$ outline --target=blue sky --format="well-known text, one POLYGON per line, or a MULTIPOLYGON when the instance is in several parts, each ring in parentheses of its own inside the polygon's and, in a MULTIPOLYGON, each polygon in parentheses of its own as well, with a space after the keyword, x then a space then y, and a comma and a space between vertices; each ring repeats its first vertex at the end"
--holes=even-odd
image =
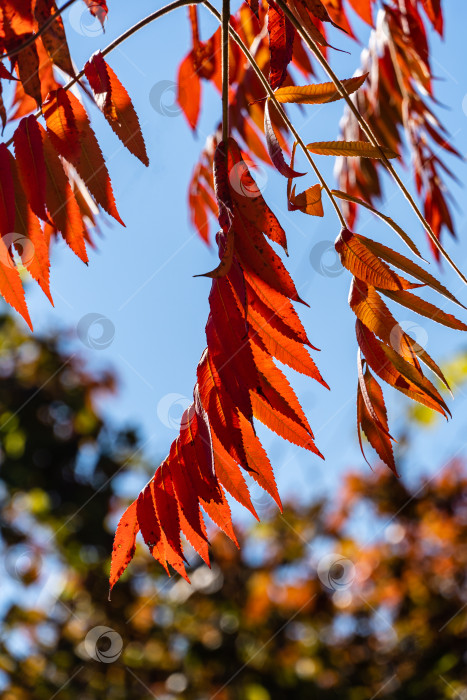
MULTIPOLYGON (((178 64, 185 54, 190 39, 186 7, 139 32, 109 56, 108 61, 127 88, 139 115, 151 163, 148 169, 123 148, 96 108, 92 113, 93 124, 108 163, 119 210, 127 228, 103 223, 97 253, 90 252, 90 265, 86 267, 61 243, 54 252, 51 283, 55 309, 31 283, 26 292, 36 333, 71 328, 73 349, 83 354, 92 367, 112 365, 120 377, 119 395, 103 404, 103 411, 117 422, 140 426, 147 455, 158 465, 177 433, 177 416, 191 397, 197 363, 205 345, 204 327, 208 312, 209 280, 192 276, 213 267, 215 256, 190 228, 187 206, 187 187, 193 166, 206 139, 220 118, 219 96, 204 83, 203 109, 197 136, 192 135, 182 114, 165 116, 151 106, 151 90, 163 81, 175 81, 178 64), (105 349, 86 348, 80 341, 76 330, 82 317, 97 313, 108 319, 115 336, 105 349)), ((323 276, 311 265, 310 252, 323 241, 333 241, 340 230, 332 208, 327 201, 323 220, 286 211, 285 180, 267 167, 264 196, 288 232, 290 258, 286 262, 302 297, 311 305, 299 311, 312 342, 322 350, 313 355, 331 388, 330 393, 309 379, 288 373, 310 421, 325 462, 260 428, 283 495, 307 497, 338 488, 340 474, 348 467, 368 469, 359 452, 355 430, 356 354, 353 316, 347 305, 349 275, 323 276)), ((445 3, 447 44, 432 36, 433 66, 438 78, 435 91, 439 100, 450 107, 437 109, 462 155, 467 153, 467 81, 459 50, 465 41, 467 6, 463 3, 445 3)), ((111 1, 105 36, 86 16, 81 2, 64 15, 75 62, 81 67, 94 51, 105 46, 126 28, 154 10, 154 2, 122 3, 111 1)), ((414 478, 446 461, 465 442, 466 395, 454 388, 455 401, 450 403, 455 418, 448 424, 438 420, 436 430, 421 430, 401 470, 414 478)), ((307 108, 301 113, 294 107, 290 113, 305 140, 329 140, 338 137, 342 103, 307 108)), ((383 210, 393 216, 414 238, 426 258, 429 254, 421 228, 402 196, 387 182, 383 210)), ((422 332, 428 333, 428 351, 442 361, 467 345, 460 334, 422 320, 422 332)), ((460 206, 456 216, 459 244, 445 238, 445 245, 463 270, 467 271, 467 228, 464 189, 450 183, 451 191, 460 206)), ((335 32, 333 42, 351 54, 332 53, 333 64, 342 78, 350 77, 360 65, 360 47, 335 32)), ((394 234, 365 211, 356 230, 387 243, 404 252, 394 234)), ((386 393, 393 433, 397 436, 406 420, 409 402, 388 387, 386 393)), ((467 290, 445 266, 441 273, 444 283, 467 304, 467 290)), ((216 26, 200 7, 202 38, 208 38, 216 26)), ((450 158, 448 163, 463 183, 467 170, 466 163, 450 158)), ((333 159, 319 158, 328 181, 333 183, 333 159)), ((364 41, 368 30, 352 15, 353 23, 364 41)), ((410 313, 399 307, 397 318, 402 321, 412 319, 410 313)), ((315 182, 309 174, 307 187, 315 182)))

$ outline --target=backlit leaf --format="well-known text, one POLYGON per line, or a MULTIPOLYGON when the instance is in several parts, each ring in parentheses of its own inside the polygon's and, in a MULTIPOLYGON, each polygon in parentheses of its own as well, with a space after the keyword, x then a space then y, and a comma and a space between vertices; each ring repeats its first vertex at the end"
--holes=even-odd
POLYGON ((326 142, 315 142, 307 144, 307 149, 312 153, 320 155, 327 155, 371 158, 378 159, 382 158, 381 150, 387 158, 395 158, 399 155, 391 149, 386 147, 377 148, 369 142, 363 141, 328 141, 326 142))
MULTIPOLYGON (((327 83, 306 85, 302 86, 293 86, 281 87, 275 91, 275 96, 278 101, 282 103, 307 104, 321 104, 335 101, 343 98, 332 81, 327 83)), ((348 79, 345 79, 341 81, 349 94, 356 92, 366 80, 368 73, 348 79)))

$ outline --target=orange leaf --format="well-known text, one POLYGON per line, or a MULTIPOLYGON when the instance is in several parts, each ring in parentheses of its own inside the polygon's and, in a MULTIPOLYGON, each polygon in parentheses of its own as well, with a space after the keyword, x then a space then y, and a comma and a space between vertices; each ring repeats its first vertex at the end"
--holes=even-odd
POLYGON ((395 158, 399 156, 396 152, 389 148, 381 146, 380 148, 373 146, 370 142, 360 141, 328 141, 324 142, 315 142, 307 144, 306 148, 312 153, 320 155, 328 155, 352 157, 360 157, 378 159, 382 158, 381 150, 387 158, 395 158))
POLYGON ((136 513, 137 503, 135 500, 126 510, 119 521, 115 535, 113 547, 110 574, 110 592, 121 576, 134 556, 135 548, 136 536, 140 528, 136 513))
POLYGON ((48 246, 38 219, 32 211, 20 182, 16 169, 16 165, 13 156, 9 154, 14 183, 14 192, 12 200, 15 206, 14 241, 15 247, 20 255, 23 264, 31 275, 38 283, 52 304, 53 302, 50 292, 49 279, 49 270, 50 266, 48 246))
MULTIPOLYGON (((307 104, 319 104, 332 102, 343 98, 332 81, 327 83, 315 84, 300 86, 288 86, 280 88, 275 91, 275 96, 278 101, 282 103, 307 104)), ((353 93, 361 87, 369 74, 366 74, 341 81, 349 94, 353 93)))
POLYGON ((264 110, 264 129, 268 151, 270 157, 272 162, 278 171, 285 177, 290 178, 303 176, 306 173, 295 172, 285 161, 284 156, 272 124, 269 112, 269 98, 266 102, 264 110))
POLYGON ((88 262, 84 238, 85 231, 80 210, 70 186, 62 164, 45 130, 40 127, 43 142, 47 175, 46 182, 46 198, 47 208, 54 225, 61 233, 65 241, 77 256, 84 262, 88 262))
POLYGON ((49 94, 43 106, 43 111, 46 122, 48 133, 51 141, 58 153, 70 162, 79 157, 80 149, 80 137, 77 125, 71 104, 67 93, 62 87, 49 94))
POLYGON ((128 149, 132 153, 142 161, 144 165, 149 166, 149 162, 143 137, 137 115, 129 96, 126 90, 112 69, 105 61, 101 54, 98 50, 86 64, 84 70, 96 98, 96 102, 117 136, 128 149))
POLYGON ((387 414, 382 390, 367 368, 364 374, 359 369, 359 383, 357 393, 357 424, 359 441, 362 454, 368 463, 364 453, 360 430, 364 432, 371 445, 386 465, 398 476, 391 440, 388 431, 387 414))
POLYGON ((100 22, 103 28, 104 27, 104 23, 107 17, 108 12, 108 8, 105 0, 83 0, 88 7, 92 15, 96 17, 100 22))
POLYGON ((443 415, 451 413, 439 393, 430 381, 425 377, 411 364, 407 362, 391 348, 380 342, 358 318, 356 324, 357 340, 368 364, 381 379, 416 401, 437 411, 443 415))
POLYGON ((368 244, 369 239, 366 239, 343 228, 335 243, 335 247, 340 257, 341 262, 354 276, 370 285, 383 289, 396 290, 405 289, 409 289, 417 286, 403 279, 389 268, 389 266, 373 253, 368 244))
POLYGON ((245 452, 251 471, 250 473, 252 477, 274 500, 282 513, 282 503, 277 488, 272 467, 265 451, 255 433, 252 424, 239 412, 240 428, 242 433, 245 452))
POLYGON ((199 75, 196 69, 195 59, 193 50, 183 60, 179 66, 178 79, 178 89, 177 100, 185 115, 192 130, 196 129, 200 111, 201 89, 201 84, 199 75))
POLYGON ((171 451, 171 457, 169 465, 170 472, 172 479, 175 493, 178 503, 181 527, 194 547, 200 554, 207 563, 209 560, 207 549, 207 537, 204 522, 200 510, 200 505, 193 482, 190 475, 190 471, 184 461, 179 444, 178 438, 173 444, 171 451))
POLYGON ((318 183, 300 193, 296 194, 295 191, 296 186, 294 184, 289 196, 288 209, 291 210, 298 210, 309 215, 322 217, 324 214, 321 194, 322 186, 318 183))
POLYGON ((54 17, 54 21, 48 27, 46 31, 41 33, 41 39, 45 49, 49 57, 54 64, 70 76, 74 77, 75 73, 70 55, 63 24, 61 16, 55 17, 57 10, 57 6, 55 0, 35 0, 34 15, 40 29, 44 23, 52 17, 54 17))
POLYGON ((215 461, 216 474, 220 482, 229 493, 241 504, 250 511, 257 520, 260 520, 251 501, 249 490, 242 473, 237 463, 225 449, 220 441, 214 432, 212 432, 215 461))
POLYGON ((392 300, 405 307, 436 322, 451 328, 464 331, 467 331, 467 325, 462 322, 452 315, 444 312, 434 305, 416 296, 410 292, 400 290, 396 291, 382 290, 384 294, 392 300))
MULTIPOLYGON (((119 223, 124 224, 117 210, 108 171, 101 151, 94 133, 90 125, 87 114, 80 102, 72 93, 68 92, 68 96, 79 134, 80 142, 80 151, 78 156, 73 157, 70 161, 77 171, 96 201, 105 211, 116 219, 119 223)), ((65 153, 59 152, 65 157, 65 153)))
POLYGON ((371 239, 360 236, 360 240, 375 255, 392 264, 396 267, 411 275, 425 284, 431 287, 447 298, 459 305, 465 307, 433 276, 411 260, 391 249, 371 239))

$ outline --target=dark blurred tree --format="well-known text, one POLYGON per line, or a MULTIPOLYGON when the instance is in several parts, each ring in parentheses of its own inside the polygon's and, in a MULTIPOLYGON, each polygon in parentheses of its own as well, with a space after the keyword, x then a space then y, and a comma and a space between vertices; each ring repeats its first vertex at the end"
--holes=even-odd
MULTIPOLYGON (((466 698, 467 554, 467 476, 461 463, 448 465, 414 492, 383 469, 374 475, 349 474, 337 506, 323 502, 301 507, 286 506, 283 516, 271 509, 263 523, 242 534, 241 554, 222 534, 213 538, 213 566, 211 571, 193 555, 190 572, 192 587, 177 575, 169 580, 143 548, 137 550, 135 562, 107 602, 107 577, 113 527, 124 506, 126 468, 146 479, 146 472, 134 431, 118 431, 105 424, 96 407, 97 394, 115 389, 111 375, 85 372, 79 358, 61 353, 57 338, 42 340, 24 336, 9 318, 0 320, 0 429, 2 444, 0 467, 0 529, 4 571, 1 576, 0 687, 6 700, 129 698, 248 700, 316 699, 365 700, 387 696, 396 700, 466 698)), ((131 496, 142 485, 133 483, 131 496)), ((268 510, 262 501, 256 507, 268 510)))

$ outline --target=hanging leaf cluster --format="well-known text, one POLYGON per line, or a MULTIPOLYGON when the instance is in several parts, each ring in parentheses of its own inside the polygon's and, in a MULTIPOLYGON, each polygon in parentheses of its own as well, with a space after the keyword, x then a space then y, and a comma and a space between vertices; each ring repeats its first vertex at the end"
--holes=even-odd
MULTIPOLYGON (((443 36, 443 19, 440 0, 419 2, 389 3, 379 11, 377 25, 371 35, 368 48, 362 54, 362 71, 369 73, 364 87, 356 96, 357 109, 364 114, 380 141, 400 153, 405 143, 409 148, 408 165, 412 171, 416 190, 423 204, 423 214, 439 240, 444 229, 455 237, 455 232, 447 186, 443 180, 445 174, 452 175, 440 154, 447 153, 460 157, 458 150, 453 146, 451 137, 432 109, 436 103, 434 89, 436 84, 430 58, 427 30, 429 24, 439 35, 443 36)), ((375 203, 381 196, 380 165, 374 162, 341 160, 337 166, 340 189, 371 204, 375 203)), ((342 126, 342 138, 360 138, 362 133, 352 114, 346 110, 342 126)), ((350 202, 344 209, 349 225, 354 225, 358 208, 350 202)), ((439 261, 439 250, 431 244, 434 256, 439 261)))
MULTIPOLYGON (((78 77, 70 56, 62 18, 58 15, 55 0, 16 1, 0 0, 1 49, 10 56, 10 71, 2 62, 1 83, 14 81, 13 111, 8 120, 3 100, 0 105, 0 116, 4 125, 20 119, 11 139, 13 147, 10 151, 5 143, 0 144, 1 157, 0 184, 3 205, 0 212, 0 293, 7 302, 18 311, 32 328, 19 270, 14 257, 16 251, 22 263, 53 304, 50 288, 50 244, 56 236, 61 236, 72 250, 84 263, 88 262, 87 246, 93 246, 90 230, 96 223, 96 214, 100 208, 124 226, 116 205, 106 163, 82 101, 68 89, 73 81, 78 81, 84 92, 91 97, 123 144, 147 166, 149 162, 138 119, 127 92, 99 51, 91 57, 78 77), (69 84, 59 82, 59 75, 69 76, 69 84)), ((106 3, 88 3, 92 13, 103 23, 107 14, 106 3)))
MULTIPOLYGON (((278 362, 328 387, 309 352, 316 352, 296 311, 302 300, 282 258, 288 254, 286 232, 262 193, 255 172, 259 161, 273 167, 283 178, 285 202, 289 211, 324 217, 323 192, 330 199, 341 224, 335 247, 343 267, 351 274, 350 307, 356 317, 358 438, 363 452, 365 439, 394 474, 397 470, 381 381, 448 418, 450 412, 440 386, 450 389, 438 364, 398 322, 390 307, 393 303, 455 330, 467 330, 465 323, 422 297, 423 287, 462 306, 436 277, 425 270, 417 245, 393 218, 375 207, 381 192, 382 167, 394 174, 390 163, 404 156, 404 133, 411 146, 416 189, 422 201, 425 217, 412 205, 436 244, 443 226, 454 232, 440 172, 447 169, 437 154, 439 148, 458 156, 428 101, 434 98, 427 27, 444 32, 440 0, 390 0, 379 9, 376 28, 372 21, 380 4, 373 0, 249 0, 230 19, 229 86, 222 85, 220 28, 206 40, 200 39, 198 4, 217 13, 207 1, 188 7, 192 44, 178 67, 178 102, 191 130, 197 131, 202 111, 204 83, 211 83, 226 102, 231 135, 223 140, 222 121, 216 124, 193 171, 188 194, 191 221, 202 239, 210 244, 215 224, 219 263, 203 275, 211 279, 205 349, 198 364, 192 403, 182 417, 180 431, 161 466, 119 521, 112 556, 110 583, 112 589, 133 556, 139 531, 154 558, 170 573, 171 568, 187 578, 183 536, 209 564, 207 516, 236 543, 228 497, 233 497, 256 517, 247 482, 252 478, 281 506, 272 465, 256 433, 257 420, 288 441, 322 458, 307 417, 278 362), (349 21, 352 13, 372 27, 369 47, 359 73, 337 79, 327 60, 341 35, 358 38, 349 21), (347 102, 340 140, 324 121, 304 141, 287 115, 292 106, 311 112, 341 99, 347 102), (363 207, 385 222, 420 262, 357 232, 357 208, 363 207), (331 189, 314 159, 331 156, 339 159, 339 189, 331 189), (319 63, 330 79, 317 82, 315 69, 319 63), (296 166, 299 148, 305 168, 296 166)), ((127 92, 106 59, 113 45, 92 55, 79 73, 70 56, 63 18, 54 0, 0 0, 0 82, 14 94, 9 112, 0 100, 2 127, 16 121, 11 140, 0 144, 0 294, 30 323, 19 266, 24 266, 52 302, 49 276, 51 244, 59 234, 85 264, 99 210, 122 224, 106 164, 84 103, 89 97, 126 148, 146 166, 149 162, 137 115, 127 92)), ((84 0, 90 12, 103 26, 109 12, 104 0, 84 0)), ((436 257, 445 252, 441 244, 433 248, 436 257)))

